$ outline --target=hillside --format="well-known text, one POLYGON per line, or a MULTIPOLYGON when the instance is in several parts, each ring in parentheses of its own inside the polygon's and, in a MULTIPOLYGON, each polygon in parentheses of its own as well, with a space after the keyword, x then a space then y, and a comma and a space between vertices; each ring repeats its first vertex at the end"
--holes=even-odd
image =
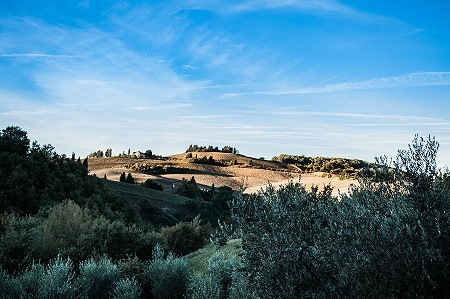
POLYGON ((100 177, 106 176, 109 180, 118 181, 122 172, 131 173, 139 184, 148 179, 154 180, 163 186, 167 192, 171 192, 173 187, 177 187, 182 179, 189 179, 193 176, 201 188, 209 189, 213 183, 216 187, 228 186, 237 191, 244 189, 246 193, 255 193, 269 184, 276 186, 287 183, 291 180, 297 181, 301 174, 301 181, 308 189, 313 185, 322 186, 330 183, 334 188, 334 193, 347 191, 350 184, 357 182, 351 179, 340 180, 339 176, 321 172, 303 173, 296 166, 278 162, 256 159, 237 154, 216 152, 194 152, 191 158, 186 158, 187 154, 185 153, 168 156, 162 160, 130 158, 89 158, 89 172, 100 177), (206 159, 228 166, 224 166, 196 163, 196 161, 209 161, 206 159))
POLYGON ((131 203, 139 207, 139 212, 144 221, 145 220, 155 224, 173 224, 188 219, 193 219, 197 214, 188 208, 188 205, 191 200, 185 197, 170 193, 134 185, 121 182, 117 182, 109 180, 104 180, 104 184, 111 190, 117 194, 121 195, 131 203))

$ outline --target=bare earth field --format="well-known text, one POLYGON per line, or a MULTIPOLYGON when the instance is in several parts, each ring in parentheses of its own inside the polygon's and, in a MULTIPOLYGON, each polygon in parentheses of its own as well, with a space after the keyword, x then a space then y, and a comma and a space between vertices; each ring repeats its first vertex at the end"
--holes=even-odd
POLYGON ((325 185, 329 183, 334 187, 333 195, 338 195, 338 192, 346 193, 350 184, 355 184, 356 180, 341 180, 336 176, 331 176, 321 173, 308 173, 300 174, 297 170, 276 162, 260 160, 238 155, 223 153, 193 153, 199 158, 212 156, 215 160, 228 161, 235 161, 236 165, 226 166, 218 166, 190 163, 189 159, 185 158, 186 154, 182 154, 170 156, 168 160, 160 160, 129 158, 89 158, 89 172, 103 178, 106 174, 108 180, 119 181, 121 173, 131 173, 137 182, 141 183, 148 179, 152 179, 163 185, 167 191, 171 191, 173 186, 177 186, 182 179, 189 179, 193 176, 201 188, 210 188, 213 183, 215 187, 228 186, 237 191, 242 189, 246 193, 256 193, 270 184, 275 187, 285 184, 291 181, 297 182, 301 175, 301 181, 308 189, 313 185, 317 185, 320 189, 325 185), (181 173, 176 173, 153 175, 135 171, 128 167, 126 167, 138 163, 144 163, 151 165, 167 166, 186 169, 181 173))

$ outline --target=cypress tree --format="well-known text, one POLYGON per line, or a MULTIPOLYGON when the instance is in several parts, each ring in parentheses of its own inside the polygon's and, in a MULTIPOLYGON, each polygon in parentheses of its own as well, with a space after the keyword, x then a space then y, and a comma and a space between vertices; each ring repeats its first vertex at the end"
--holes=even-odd
POLYGON ((120 182, 126 182, 126 176, 125 172, 123 172, 120 177, 120 182))

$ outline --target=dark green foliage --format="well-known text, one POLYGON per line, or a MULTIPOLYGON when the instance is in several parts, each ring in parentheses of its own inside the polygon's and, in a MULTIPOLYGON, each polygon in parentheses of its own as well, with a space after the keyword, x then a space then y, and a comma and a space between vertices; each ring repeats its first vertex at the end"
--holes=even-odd
POLYGON ((160 184, 151 179, 147 179, 143 184, 144 187, 153 189, 157 190, 162 191, 164 190, 163 186, 160 184))
MULTIPOLYGON (((90 158, 100 158, 104 157, 104 152, 100 150, 97 151, 90 154, 89 155, 90 158)), ((106 152, 107 154, 106 156, 107 158, 110 153, 108 149, 107 152, 106 152)), ((112 150, 111 151, 112 153, 112 150)))
POLYGON ((193 199, 202 197, 202 190, 198 187, 194 177, 192 177, 189 181, 183 178, 183 179, 180 186, 176 189, 176 194, 187 197, 193 199))
POLYGON ((30 147, 30 141, 27 136, 27 132, 23 131, 20 127, 14 126, 10 126, 0 132, 0 152, 3 153, 14 154, 19 156, 24 157, 29 153, 30 147))
POLYGON ((38 225, 42 222, 40 218, 31 216, 19 217, 13 214, 3 214, 1 217, 0 251, 0 265, 11 274, 16 270, 20 269, 22 270, 29 266, 36 256, 35 243, 39 236, 38 225))
POLYGON ((153 154, 151 150, 146 150, 145 154, 144 154, 146 158, 150 158, 149 159, 153 157, 153 154))
POLYGON ((15 126, 13 129, 8 128, 4 130, 0 138, 1 147, 0 154, 0 213, 13 211, 24 214, 36 214, 41 208, 69 198, 79 203, 101 189, 101 184, 94 178, 89 176, 86 167, 76 161, 57 154, 53 151, 53 147, 49 145, 40 146, 36 141, 30 146, 25 132, 15 126))
POLYGON ((235 231, 234 227, 232 223, 222 222, 221 222, 219 218, 218 223, 218 225, 215 231, 211 234, 210 241, 215 245, 219 247, 225 245, 229 240, 233 239, 234 235, 235 235, 235 231))
POLYGON ((162 235, 167 242, 167 245, 171 252, 177 255, 184 255, 194 251, 204 246, 208 239, 208 233, 203 228, 200 223, 199 217, 197 217, 191 222, 181 222, 171 227, 163 227, 161 230, 162 235))
POLYGON ((151 233, 141 228, 134 226, 129 226, 119 220, 112 221, 102 217, 100 217, 93 220, 92 225, 87 233, 81 236, 78 247, 81 253, 89 254, 99 256, 106 255, 115 260, 125 258, 130 255, 136 255, 142 258, 148 257, 148 248, 154 245, 154 240, 151 235, 151 233))
POLYGON ((237 149, 230 146, 224 146, 220 151, 219 149, 216 145, 216 147, 210 146, 212 145, 206 146, 190 145, 186 151, 186 153, 195 152, 217 152, 230 153, 237 154, 237 149))
POLYGON ((105 152, 105 157, 112 157, 112 149, 107 149, 105 152))
POLYGON ((135 179, 133 178, 131 173, 128 173, 127 177, 125 182, 131 184, 135 184, 135 179))
POLYGON ((192 163, 209 165, 220 166, 224 166, 227 164, 223 161, 220 161, 216 160, 211 156, 208 157, 204 156, 201 158, 193 158, 189 161, 192 163))
POLYGON ((356 178, 359 171, 364 168, 369 166, 370 164, 364 161, 355 159, 336 158, 314 157, 309 157, 302 155, 302 156, 281 154, 281 155, 273 157, 272 160, 277 162, 289 164, 294 164, 304 172, 326 172, 331 174, 335 174, 339 175, 343 178, 356 178))
POLYGON ((245 271, 249 286, 262 298, 332 298, 337 297, 360 298, 412 297, 421 298, 430 297, 445 298, 450 296, 449 236, 450 192, 445 177, 437 172, 435 161, 438 144, 431 138, 425 140, 417 136, 408 150, 400 151, 393 165, 388 164, 386 158, 377 159, 379 164, 362 172, 358 185, 352 188, 349 195, 338 200, 331 197, 331 188, 326 188, 324 192, 308 191, 300 184, 290 184, 277 191, 270 189, 254 198, 234 201, 233 214, 242 232, 242 241, 246 260, 245 271))
POLYGON ((120 177, 120 182, 126 182, 126 176, 125 172, 123 172, 120 177))
POLYGON ((234 192, 230 187, 226 186, 220 186, 222 187, 215 188, 211 191, 213 195, 211 201, 216 208, 221 210, 222 211, 229 211, 229 203, 233 200, 234 196, 234 192))
POLYGON ((77 283, 81 296, 88 298, 110 298, 108 291, 113 289, 115 285, 119 280, 121 276, 120 269, 109 259, 103 257, 98 261, 91 259, 81 262, 79 267, 80 271, 80 276, 77 283))
POLYGON ((10 299, 31 298, 53 298, 73 298, 86 299, 93 298, 97 299, 106 298, 124 298, 135 299, 140 298, 141 290, 139 282, 133 277, 123 277, 120 270, 117 265, 110 260, 104 257, 98 260, 89 259, 80 263, 79 268, 74 266, 71 259, 59 256, 55 259, 50 261, 47 266, 40 263, 33 263, 30 268, 19 274, 15 277, 7 273, 0 268, 0 298, 10 299))
POLYGON ((165 174, 170 174, 185 173, 189 171, 191 169, 186 168, 169 166, 167 165, 156 165, 148 164, 145 162, 141 163, 129 164, 126 167, 136 171, 154 175, 165 174))
POLYGON ((68 200, 54 206, 49 210, 47 218, 42 221, 38 228, 39 235, 34 238, 35 243, 34 247, 40 259, 45 261, 59 254, 69 255, 78 259, 83 258, 77 248, 82 238, 90 232, 94 218, 90 209, 81 207, 72 201, 68 200))

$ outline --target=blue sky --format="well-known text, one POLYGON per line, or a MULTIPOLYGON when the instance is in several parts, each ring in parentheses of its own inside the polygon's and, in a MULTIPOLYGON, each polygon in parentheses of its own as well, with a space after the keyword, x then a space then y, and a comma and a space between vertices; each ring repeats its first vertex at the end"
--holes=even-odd
POLYGON ((123 151, 152 149, 154 153, 167 155, 184 151, 189 144, 234 146, 246 155, 269 158, 282 153, 357 158, 373 161, 376 155, 396 156, 397 149, 406 148, 416 133, 435 136, 441 145, 438 157, 439 166, 450 165, 450 17, 450 2, 438 0, 380 1, 287 0, 207 1, 67 1, 1 0, 0 5, 0 126, 18 125, 41 144, 51 143, 59 153, 86 155, 99 149, 113 148, 113 155, 123 151))

